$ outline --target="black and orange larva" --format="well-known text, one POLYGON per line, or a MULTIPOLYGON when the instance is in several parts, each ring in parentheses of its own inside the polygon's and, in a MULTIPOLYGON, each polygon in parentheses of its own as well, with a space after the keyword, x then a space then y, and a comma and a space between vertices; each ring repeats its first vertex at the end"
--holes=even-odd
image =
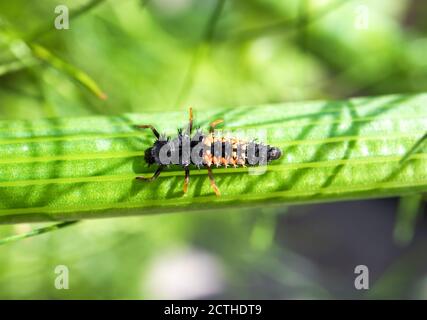
MULTIPOLYGON (((200 130, 192 137, 193 121, 192 109, 190 108, 189 115, 189 123, 186 131, 178 130, 178 137, 174 139, 175 147, 169 148, 176 150, 178 154, 176 163, 165 161, 161 156, 162 148, 172 144, 170 138, 161 137, 157 130, 151 125, 139 125, 138 128, 147 128, 151 129, 156 138, 154 145, 145 151, 145 160, 149 165, 154 164, 158 164, 159 166, 153 176, 149 178, 138 176, 137 179, 150 182, 155 180, 165 168, 170 164, 177 164, 182 166, 185 170, 184 193, 186 193, 189 185, 190 167, 192 165, 199 168, 203 167, 207 168, 211 185, 218 197, 221 193, 215 183, 211 168, 214 164, 216 167, 241 166, 265 164, 280 157, 282 153, 279 148, 266 145, 253 141, 249 142, 235 137, 215 137, 214 128, 224 120, 218 120, 211 122, 208 134, 203 134, 200 130), (190 155, 196 154, 199 157, 188 156, 184 156, 184 151, 185 141, 187 141, 188 151, 190 155), (250 161, 256 158, 258 162, 250 161)), ((170 155, 170 150, 168 150, 168 155, 170 155)))

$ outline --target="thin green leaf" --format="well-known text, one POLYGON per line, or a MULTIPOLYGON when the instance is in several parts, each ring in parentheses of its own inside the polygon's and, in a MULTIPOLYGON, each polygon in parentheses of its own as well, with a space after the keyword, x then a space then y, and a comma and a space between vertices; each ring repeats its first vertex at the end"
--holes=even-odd
POLYGON ((186 73, 184 79, 183 83, 179 91, 178 96, 175 103, 175 106, 179 107, 185 99, 190 91, 193 85, 193 81, 197 74, 198 67, 201 61, 206 53, 209 49, 215 32, 216 26, 223 10, 225 4, 225 0, 217 0, 216 4, 209 18, 202 36, 201 42, 199 43, 194 52, 189 65, 186 73))
POLYGON ((47 227, 38 228, 22 234, 15 235, 1 239, 0 240, 0 245, 8 244, 27 238, 32 237, 43 234, 53 231, 61 229, 65 227, 70 226, 78 222, 79 221, 68 221, 66 222, 59 223, 57 224, 51 225, 47 227))
MULTIPOLYGON (((277 217, 276 210, 273 208, 269 208, 267 209, 261 209, 261 214, 258 215, 255 222, 251 233, 250 240, 251 245, 255 250, 264 251, 270 248, 274 243, 274 239, 276 227, 277 217)), ((286 210, 282 209, 282 213, 286 210)))
POLYGON ((170 136, 176 134, 176 129, 186 125, 189 116, 184 112, 132 114, 113 117, 100 116, 96 117, 26 121, 0 121, 0 188, 0 223, 6 223, 89 218, 213 209, 221 207, 238 207, 269 203, 300 203, 408 195, 427 191, 427 153, 414 153, 403 165, 398 161, 424 135, 427 122, 427 94, 418 94, 354 99, 347 101, 276 104, 256 107, 214 108, 199 113, 195 108, 195 122, 205 128, 210 121, 220 118, 225 119, 224 128, 231 130, 247 130, 247 136, 264 140, 281 148, 283 152, 281 159, 271 163, 264 174, 255 175, 247 168, 213 169, 222 197, 215 197, 204 170, 192 170, 188 194, 184 196, 182 190, 184 174, 180 167, 170 167, 156 182, 146 183, 135 180, 138 175, 150 176, 155 169, 147 167, 143 158, 144 152, 154 141, 150 130, 138 130, 133 127, 137 124, 151 124, 170 136))
POLYGON ((9 63, 9 65, 2 68, 0 64, 0 76, 13 71, 31 67, 42 61, 68 76, 82 85, 99 98, 104 100, 108 97, 101 89, 94 79, 91 78, 88 74, 71 64, 64 61, 52 53, 45 47, 35 43, 27 42, 20 38, 11 30, 3 30, 1 34, 4 42, 8 45, 9 50, 14 54, 17 60, 9 63))
POLYGON ((342 6, 348 3, 348 2, 341 0, 337 0, 328 4, 322 9, 317 12, 314 12, 310 18, 303 21, 300 20, 301 16, 284 18, 280 21, 276 22, 263 26, 259 26, 248 29, 233 31, 227 36, 223 38, 223 40, 242 41, 250 40, 254 38, 263 37, 272 34, 281 34, 289 32, 293 32, 297 30, 305 29, 312 24, 317 21, 334 12, 342 6))
POLYGON ((406 245, 411 242, 414 234, 414 230, 417 217, 421 211, 422 200, 422 196, 423 195, 419 194, 405 196, 400 198, 397 215, 396 224, 394 232, 394 237, 396 242, 401 245, 406 245))
POLYGON ((104 101, 107 97, 107 96, 101 89, 95 81, 86 73, 72 65, 62 60, 53 54, 46 48, 40 45, 36 44, 30 44, 34 56, 49 64, 53 67, 62 72, 66 74, 77 81, 85 87, 96 96, 104 101))

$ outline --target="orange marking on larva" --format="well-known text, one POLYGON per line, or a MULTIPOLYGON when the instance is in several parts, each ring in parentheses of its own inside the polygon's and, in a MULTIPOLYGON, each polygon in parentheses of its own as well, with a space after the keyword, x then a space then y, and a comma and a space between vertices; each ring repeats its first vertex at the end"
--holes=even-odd
POLYGON ((212 164, 212 157, 213 156, 209 155, 206 154, 203 158, 205 163, 206 163, 207 166, 211 166, 212 164))
POLYGON ((208 146, 211 146, 214 140, 213 136, 210 134, 208 135, 204 138, 203 143, 208 146))
POLYGON ((221 159, 221 163, 226 167, 228 167, 228 160, 226 158, 222 157, 221 159))

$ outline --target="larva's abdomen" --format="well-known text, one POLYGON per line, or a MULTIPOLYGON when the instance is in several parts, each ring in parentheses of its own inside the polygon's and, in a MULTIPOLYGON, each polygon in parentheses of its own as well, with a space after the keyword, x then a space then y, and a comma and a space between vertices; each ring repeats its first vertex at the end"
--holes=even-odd
POLYGON ((220 137, 216 137, 211 134, 204 136, 203 142, 206 147, 203 156, 203 164, 206 166, 228 167, 229 166, 237 167, 238 166, 247 166, 247 142, 243 140, 236 138, 220 137))

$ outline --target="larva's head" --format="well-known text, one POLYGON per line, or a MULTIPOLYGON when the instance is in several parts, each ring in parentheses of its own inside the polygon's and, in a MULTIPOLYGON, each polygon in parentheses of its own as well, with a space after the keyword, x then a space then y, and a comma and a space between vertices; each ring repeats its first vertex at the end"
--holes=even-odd
POLYGON ((146 163, 150 165, 155 163, 155 160, 152 153, 153 149, 153 147, 149 147, 151 148, 146 149, 144 156, 144 158, 146 162, 146 163))
POLYGON ((270 147, 268 148, 267 157, 267 161, 270 161, 279 159, 281 157, 282 153, 280 149, 276 147, 270 147))
POLYGON ((150 165, 155 163, 160 165, 164 164, 162 160, 161 162, 160 155, 161 149, 166 145, 168 144, 168 140, 162 140, 164 139, 160 140, 156 140, 153 145, 153 146, 149 148, 145 151, 144 158, 146 162, 146 163, 150 165))

